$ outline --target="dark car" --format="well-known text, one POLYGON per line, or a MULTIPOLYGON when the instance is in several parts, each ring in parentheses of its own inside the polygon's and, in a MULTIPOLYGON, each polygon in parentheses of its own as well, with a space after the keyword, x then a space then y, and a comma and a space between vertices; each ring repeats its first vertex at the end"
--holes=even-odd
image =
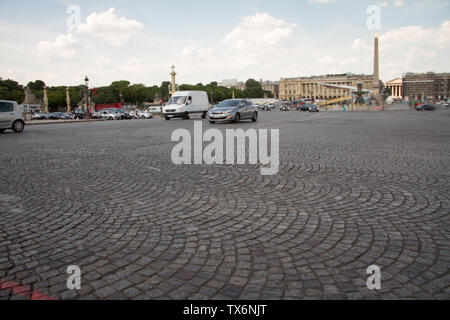
POLYGON ((297 108, 297 111, 305 112, 310 110, 311 106, 312 105, 304 104, 302 105, 297 108))
POLYGON ((85 118, 85 114, 83 110, 77 109, 75 110, 74 111, 74 119, 83 119, 85 118))
POLYGON ((421 104, 423 105, 419 105, 414 108, 418 111, 433 111, 437 110, 437 107, 431 104, 421 104))
POLYGON ((264 111, 273 111, 275 107, 273 106, 275 105, 265 105, 261 107, 261 110, 264 111))
POLYGON ((128 113, 124 111, 120 110, 117 112, 121 115, 122 119, 127 120, 133 119, 133 116, 132 116, 128 113))
POLYGON ((62 113, 62 114, 60 118, 60 119, 65 120, 73 120, 74 118, 74 116, 72 114, 68 113, 62 113))
POLYGON ((319 107, 315 105, 312 105, 309 110, 309 112, 320 112, 319 107))
POLYGON ((51 113, 48 115, 48 119, 51 120, 60 120, 63 114, 62 112, 53 112, 55 113, 51 113))
POLYGON ((255 123, 257 121, 259 116, 258 112, 257 107, 253 105, 250 101, 246 100, 234 99, 222 101, 216 108, 210 110, 208 113, 209 122, 213 124, 217 122, 238 122, 242 120, 251 120, 255 123))

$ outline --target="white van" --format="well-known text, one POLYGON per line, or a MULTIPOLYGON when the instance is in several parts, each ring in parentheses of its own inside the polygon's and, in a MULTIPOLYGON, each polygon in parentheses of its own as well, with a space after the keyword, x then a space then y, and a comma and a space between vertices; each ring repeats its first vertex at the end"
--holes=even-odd
POLYGON ((11 129, 16 132, 19 133, 23 131, 25 126, 25 122, 23 116, 23 107, 18 105, 18 103, 14 101, 10 101, 0 100, 0 133, 3 133, 6 129, 11 129))
POLYGON ((170 120, 172 118, 178 118, 189 119, 190 114, 201 114, 203 119, 205 119, 209 110, 209 103, 207 93, 204 91, 182 91, 174 93, 165 107, 163 107, 163 115, 166 120, 170 120))

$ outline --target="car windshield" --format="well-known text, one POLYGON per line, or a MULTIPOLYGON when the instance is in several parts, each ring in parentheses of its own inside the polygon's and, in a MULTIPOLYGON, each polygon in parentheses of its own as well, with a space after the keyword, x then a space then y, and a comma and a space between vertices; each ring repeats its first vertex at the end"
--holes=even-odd
POLYGON ((220 108, 227 108, 234 107, 232 108, 239 107, 239 106, 241 102, 240 100, 225 100, 227 101, 223 101, 217 106, 220 108))
POLYGON ((171 104, 176 104, 181 105, 185 104, 187 97, 185 96, 177 96, 179 97, 174 97, 170 98, 169 102, 169 106, 171 104))

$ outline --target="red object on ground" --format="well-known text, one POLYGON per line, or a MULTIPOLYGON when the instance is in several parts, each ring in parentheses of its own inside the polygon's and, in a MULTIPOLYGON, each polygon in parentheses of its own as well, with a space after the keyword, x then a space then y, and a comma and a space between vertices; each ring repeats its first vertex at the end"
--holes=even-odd
POLYGON ((29 287, 28 286, 24 286, 20 284, 13 281, 5 280, 0 279, 0 290, 5 290, 12 291, 13 294, 25 296, 28 300, 58 300, 55 298, 39 292, 37 291, 31 292, 29 287))
POLYGON ((97 111, 105 109, 121 109, 122 107, 121 103, 115 103, 113 104, 100 104, 95 106, 95 110, 97 111))

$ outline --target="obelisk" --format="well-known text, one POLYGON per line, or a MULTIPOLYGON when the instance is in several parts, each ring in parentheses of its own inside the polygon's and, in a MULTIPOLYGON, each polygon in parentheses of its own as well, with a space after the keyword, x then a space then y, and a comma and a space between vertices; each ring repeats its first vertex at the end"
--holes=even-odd
POLYGON ((374 41, 374 64, 373 83, 373 88, 376 95, 380 94, 380 88, 379 69, 379 40, 378 33, 376 33, 374 41))

